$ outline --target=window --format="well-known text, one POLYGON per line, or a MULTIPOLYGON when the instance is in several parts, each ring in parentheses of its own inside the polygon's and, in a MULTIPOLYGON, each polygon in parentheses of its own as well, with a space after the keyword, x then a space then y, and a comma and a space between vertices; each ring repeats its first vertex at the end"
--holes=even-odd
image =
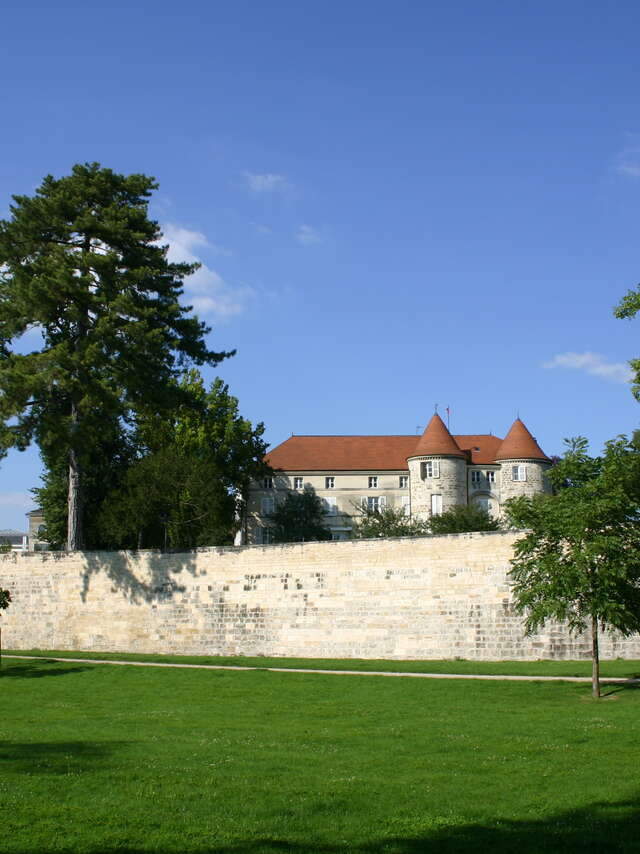
POLYGON ((442 514, 442 494, 431 494, 431 516, 442 514))
POLYGON ((409 484, 409 476, 407 475, 400 475, 399 478, 399 488, 402 489, 408 488, 409 484))
POLYGON ((368 485, 370 489, 374 488, 378 488, 378 477, 376 476, 370 476, 368 479, 368 485))
POLYGON ((492 504, 491 500, 487 497, 476 497, 473 502, 475 506, 485 511, 489 515, 491 515, 492 509, 492 504))
POLYGON ((266 489, 272 489, 274 485, 273 477, 265 477, 263 480, 263 488, 266 489))
POLYGON ((471 482, 474 484, 479 484, 481 480, 481 472, 477 470, 472 470, 471 475, 471 482))
POLYGON ((487 481, 490 483, 495 483, 495 471, 487 471, 486 473, 487 481))
POLYGON ((368 496, 362 498, 362 507, 370 512, 375 512, 383 510, 386 508, 386 496, 368 496))
POLYGON ((335 477, 331 476, 327 477, 325 477, 325 488, 327 489, 331 489, 335 488, 335 477))
POLYGON ((323 498, 323 505, 324 511, 327 515, 331 515, 333 516, 337 515, 338 508, 337 507, 337 498, 333 497, 323 498))
POLYGON ((302 489, 303 487, 303 477, 296 476, 295 478, 294 476, 294 489, 302 489))
POLYGON ((266 516, 271 515, 275 510, 275 498, 271 496, 261 498, 261 515, 266 516))
POLYGON ((521 464, 512 466, 512 481, 527 481, 526 470, 526 465, 521 464))
POLYGON ((439 461, 428 461, 423 464, 423 478, 440 478, 439 461))
POLYGON ((274 544, 274 528, 264 527, 261 530, 261 541, 263 545, 274 544))

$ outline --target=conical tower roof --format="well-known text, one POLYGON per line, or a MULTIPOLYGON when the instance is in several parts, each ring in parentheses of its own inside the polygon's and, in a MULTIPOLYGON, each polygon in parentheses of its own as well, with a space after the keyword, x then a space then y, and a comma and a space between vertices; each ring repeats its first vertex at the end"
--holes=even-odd
POLYGON ((465 457, 464 453, 460 448, 442 420, 436 412, 431 419, 410 457, 424 455, 441 455, 465 457))
POLYGON ((544 453, 521 419, 517 418, 499 447, 495 457, 496 461, 511 459, 539 459, 545 461, 549 461, 549 459, 544 453))

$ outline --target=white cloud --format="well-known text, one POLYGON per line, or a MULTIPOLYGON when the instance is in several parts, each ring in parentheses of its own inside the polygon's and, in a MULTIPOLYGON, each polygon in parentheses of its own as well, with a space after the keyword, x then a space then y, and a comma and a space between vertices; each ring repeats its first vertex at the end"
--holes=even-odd
POLYGON ((268 192, 284 188, 288 186, 286 179, 283 175, 274 173, 253 173, 249 171, 245 171, 244 176, 250 189, 254 192, 268 192))
POLYGON ((269 236, 273 234, 273 230, 269 227, 263 224, 257 223, 251 223, 254 227, 257 234, 264 236, 269 236))
POLYGON ((163 233, 162 242, 168 244, 168 261, 178 263, 200 263, 201 267, 184 281, 184 300, 193 306, 195 312, 202 317, 212 317, 221 320, 240 314, 245 310, 247 301, 253 296, 253 289, 247 286, 232 286, 221 277, 217 272, 202 261, 199 254, 193 250, 202 248, 220 254, 228 254, 228 250, 223 250, 211 243, 203 233, 173 224, 167 224, 162 227, 163 233))
POLYGON ((322 232, 307 224, 302 224, 297 229, 295 233, 295 238, 301 245, 311 245, 324 243, 325 237, 322 232))
POLYGON ((590 352, 580 353, 569 352, 556 355, 542 366, 547 369, 560 368, 583 371, 589 374, 603 378, 613 382, 626 383, 632 379, 632 372, 628 364, 619 362, 610 362, 601 354, 590 352))
POLYGON ((629 144, 617 155, 615 166, 617 172, 624 176, 634 178, 640 178, 640 143, 636 137, 630 137, 629 144))

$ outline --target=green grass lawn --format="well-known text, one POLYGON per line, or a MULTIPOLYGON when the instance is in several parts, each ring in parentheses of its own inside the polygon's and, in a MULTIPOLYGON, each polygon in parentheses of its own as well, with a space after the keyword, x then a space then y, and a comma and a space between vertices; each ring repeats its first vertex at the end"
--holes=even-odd
POLYGON ((627 686, 606 686, 604 700, 592 701, 588 684, 341 678, 318 675, 143 668, 4 659, 0 679, 0 852, 51 852, 217 852, 221 854, 383 852, 447 852, 638 851, 640 835, 638 758, 640 691, 627 686))
MULTIPOLYGON (((571 661, 517 661, 513 660, 487 662, 455 659, 447 660, 421 660, 329 659, 309 658, 201 656, 165 655, 113 652, 82 652, 33 649, 35 650, 6 650, 6 653, 42 656, 112 660, 118 660, 242 666, 344 670, 468 674, 508 675, 591 676, 591 660, 571 661)), ((640 661, 617 659, 601 662, 601 676, 606 677, 631 678, 640 677, 640 661)))

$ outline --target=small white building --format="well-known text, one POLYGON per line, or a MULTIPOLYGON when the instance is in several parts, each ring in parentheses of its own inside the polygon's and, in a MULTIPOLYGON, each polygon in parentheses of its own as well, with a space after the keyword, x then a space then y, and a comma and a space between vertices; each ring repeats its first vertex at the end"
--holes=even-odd
POLYGON ((11 529, 7 529, 3 530, 0 530, 0 547, 9 545, 12 551, 25 552, 28 550, 28 538, 27 534, 11 529))
POLYGON ((292 436, 267 454, 267 460, 275 474, 253 483, 248 493, 242 536, 243 543, 267 544, 274 540, 268 517, 288 492, 312 487, 324 503, 327 524, 334 539, 349 539, 353 528, 353 517, 360 515, 363 505, 370 509, 401 508, 409 516, 422 519, 441 513, 456 505, 473 503, 482 506, 492 515, 500 516, 502 504, 509 498, 551 491, 545 473, 551 463, 521 419, 515 421, 504 439, 490 434, 452 435, 439 415, 435 413, 422 436, 292 436))

